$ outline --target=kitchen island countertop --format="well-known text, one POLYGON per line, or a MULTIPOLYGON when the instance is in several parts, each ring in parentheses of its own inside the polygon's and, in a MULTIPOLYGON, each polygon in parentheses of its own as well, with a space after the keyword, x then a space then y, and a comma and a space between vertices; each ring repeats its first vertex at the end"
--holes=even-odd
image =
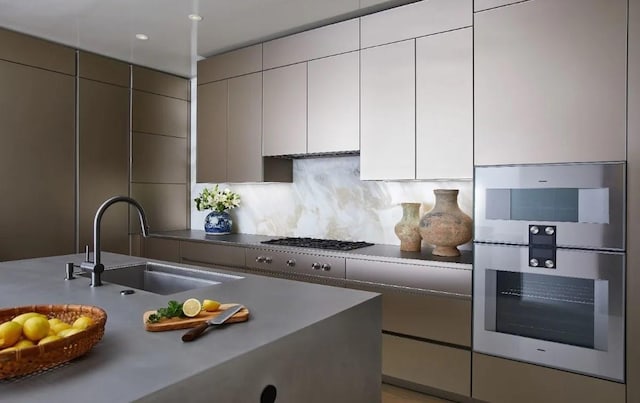
MULTIPOLYGON (((82 277, 69 281, 64 281, 64 265, 68 262, 81 263, 83 255, 76 254, 0 263, 0 307, 40 304, 85 304, 99 306, 107 311, 108 316, 104 338, 88 354, 53 370, 31 376, 0 381, 0 399, 13 402, 64 401, 118 402, 123 401, 258 401, 267 384, 277 388, 279 401, 375 402, 380 400, 381 300, 378 294, 245 274, 241 279, 170 295, 159 295, 137 290, 133 295, 121 295, 122 286, 106 283, 103 287, 89 288, 89 279, 82 277), (143 312, 165 306, 170 299, 182 301, 190 297, 245 304, 251 312, 249 321, 211 330, 195 342, 184 343, 179 339, 184 331, 146 332, 142 320, 143 312)), ((149 260, 103 252, 103 263, 108 267, 149 260)))

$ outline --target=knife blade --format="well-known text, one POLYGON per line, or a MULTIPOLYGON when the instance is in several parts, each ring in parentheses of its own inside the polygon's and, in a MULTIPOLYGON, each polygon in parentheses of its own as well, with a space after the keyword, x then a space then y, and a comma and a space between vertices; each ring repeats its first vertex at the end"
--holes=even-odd
POLYGON ((194 340, 200 336, 209 326, 220 325, 227 321, 231 317, 244 308, 244 306, 240 304, 228 308, 214 318, 210 319, 185 333, 182 337, 182 342, 189 342, 194 340))

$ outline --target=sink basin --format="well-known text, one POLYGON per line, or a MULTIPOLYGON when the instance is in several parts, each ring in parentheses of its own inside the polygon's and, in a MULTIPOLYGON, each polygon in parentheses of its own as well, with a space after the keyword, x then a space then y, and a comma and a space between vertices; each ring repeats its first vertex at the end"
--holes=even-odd
MULTIPOLYGON (((102 281, 116 284, 127 287, 146 291, 163 295, 168 295, 192 289, 199 288, 236 280, 244 278, 243 277, 214 272, 195 270, 193 269, 152 262, 147 262, 129 266, 107 269, 102 274, 102 281)), ((83 273, 81 276, 90 277, 90 273, 83 273)))

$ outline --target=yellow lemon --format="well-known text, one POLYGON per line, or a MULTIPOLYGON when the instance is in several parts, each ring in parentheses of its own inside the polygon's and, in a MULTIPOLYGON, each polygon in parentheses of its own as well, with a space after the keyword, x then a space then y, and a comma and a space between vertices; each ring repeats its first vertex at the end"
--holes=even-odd
POLYGON ((93 324, 93 320, 91 317, 85 316, 80 316, 79 318, 75 320, 72 326, 74 328, 75 328, 83 330, 87 328, 93 324))
POLYGON ((75 328, 70 328, 62 330, 58 333, 58 336, 64 337, 68 337, 81 332, 83 331, 83 329, 75 328))
POLYGON ((202 304, 202 308, 206 311, 208 312, 212 312, 218 310, 221 304, 217 301, 213 300, 205 299, 202 304))
POLYGON ((57 318, 52 318, 48 320, 49 324, 53 327, 55 325, 60 323, 64 323, 63 321, 57 318))
POLYGON ((26 338, 32 341, 37 341, 45 337, 49 334, 49 330, 50 326, 48 320, 43 317, 32 317, 27 319, 24 323, 23 328, 23 332, 26 338))
POLYGON ((34 343, 30 340, 25 339, 17 342, 13 347, 14 347, 17 349, 21 349, 28 348, 34 346, 34 343))
POLYGON ((34 312, 30 312, 19 315, 12 319, 12 321, 19 323, 20 325, 24 325, 25 321, 30 318, 33 317, 41 317, 46 318, 46 315, 34 312))
POLYGON ((10 347, 0 350, 0 353, 15 351, 18 349, 14 347, 10 347))
POLYGON ((58 340, 60 340, 64 337, 57 335, 51 335, 41 339, 38 343, 38 345, 40 345, 44 344, 58 340))
POLYGON ((13 321, 9 321, 4 323, 0 324, 0 349, 14 345, 19 339, 22 334, 22 326, 18 323, 13 321))
POLYGON ((66 323, 62 322, 54 325, 52 325, 51 330, 52 330, 56 333, 54 334, 58 334, 63 330, 71 328, 71 325, 70 325, 66 323))
POLYGON ((183 305, 182 309, 185 316, 190 317, 194 317, 198 315, 202 309, 202 305, 201 305, 200 301, 194 298, 190 298, 183 303, 183 305))

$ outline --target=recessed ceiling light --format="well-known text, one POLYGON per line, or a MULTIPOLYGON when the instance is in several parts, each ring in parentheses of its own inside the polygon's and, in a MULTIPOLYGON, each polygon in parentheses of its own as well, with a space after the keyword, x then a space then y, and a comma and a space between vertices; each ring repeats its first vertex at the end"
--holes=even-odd
POLYGON ((189 14, 188 17, 190 20, 195 21, 200 21, 204 18, 198 14, 189 14))
POLYGON ((146 34, 138 33, 140 34, 136 34, 135 37, 140 40, 148 40, 149 38, 146 34))

